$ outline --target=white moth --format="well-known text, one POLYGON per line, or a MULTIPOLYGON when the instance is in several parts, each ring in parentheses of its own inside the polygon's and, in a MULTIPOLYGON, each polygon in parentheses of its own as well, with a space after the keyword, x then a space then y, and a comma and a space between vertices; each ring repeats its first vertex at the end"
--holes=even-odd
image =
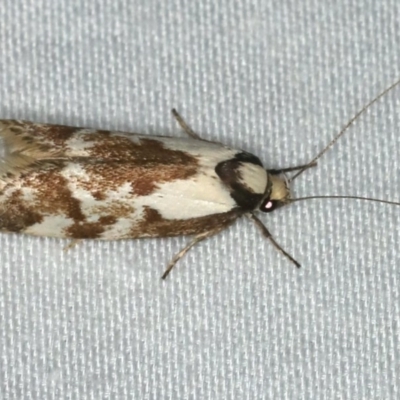
MULTIPOLYGON (((158 136, 145 136, 129 133, 87 129, 12 120, 0 120, 0 136, 5 146, 5 154, 0 163, 0 231, 62 238, 114 240, 147 237, 164 237, 192 234, 193 238, 170 262, 163 276, 165 278, 179 259, 195 244, 222 231, 239 218, 245 216, 254 222, 264 235, 287 257, 296 265, 301 266, 276 243, 269 231, 255 215, 256 211, 269 212, 292 202, 306 199, 291 199, 288 185, 293 179, 307 169, 316 165, 316 161, 331 147, 360 114, 400 82, 387 89, 360 111, 321 153, 306 165, 278 170, 266 170, 258 157, 244 151, 230 148, 218 143, 200 139, 173 109, 173 114, 189 138, 177 138, 158 136), (288 181, 284 173, 298 170, 297 174, 288 181)), ((398 203, 382 201, 391 204, 398 203)))

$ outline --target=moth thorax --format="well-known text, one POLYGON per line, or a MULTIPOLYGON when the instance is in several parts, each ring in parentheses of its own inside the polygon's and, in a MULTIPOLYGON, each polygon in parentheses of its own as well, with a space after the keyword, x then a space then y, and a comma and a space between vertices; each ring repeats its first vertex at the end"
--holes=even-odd
POLYGON ((288 200, 290 199, 290 191, 289 189, 287 180, 277 175, 273 175, 269 174, 269 178, 271 182, 271 192, 269 198, 270 200, 277 201, 284 203, 288 200))

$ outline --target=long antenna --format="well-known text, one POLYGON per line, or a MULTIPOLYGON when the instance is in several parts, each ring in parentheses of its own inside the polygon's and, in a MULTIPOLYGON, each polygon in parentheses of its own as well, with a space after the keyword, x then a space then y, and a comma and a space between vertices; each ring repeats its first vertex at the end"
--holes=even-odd
POLYGON ((300 201, 316 199, 352 199, 366 201, 370 201, 374 202, 387 204, 391 205, 400 206, 400 202, 397 202, 385 200, 374 198, 359 196, 334 195, 318 195, 316 196, 310 196, 298 198, 290 199, 289 201, 290 203, 300 201))
POLYGON ((382 92, 376 97, 371 101, 364 106, 360 111, 356 113, 342 129, 327 146, 302 169, 290 178, 289 182, 291 182, 306 170, 309 165, 316 162, 320 158, 328 151, 332 148, 332 147, 339 139, 357 119, 364 113, 375 103, 379 100, 390 91, 398 85, 400 84, 400 79, 394 83, 382 92))

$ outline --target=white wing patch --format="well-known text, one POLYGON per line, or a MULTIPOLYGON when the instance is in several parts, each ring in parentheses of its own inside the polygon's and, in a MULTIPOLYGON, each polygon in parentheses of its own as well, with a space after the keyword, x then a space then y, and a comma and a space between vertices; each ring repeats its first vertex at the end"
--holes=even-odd
POLYGON ((158 189, 148 196, 138 197, 135 203, 143 207, 147 205, 159 212, 164 219, 190 219, 215 214, 227 212, 237 205, 226 188, 218 181, 211 176, 202 173, 188 181, 182 180, 160 184, 158 189))

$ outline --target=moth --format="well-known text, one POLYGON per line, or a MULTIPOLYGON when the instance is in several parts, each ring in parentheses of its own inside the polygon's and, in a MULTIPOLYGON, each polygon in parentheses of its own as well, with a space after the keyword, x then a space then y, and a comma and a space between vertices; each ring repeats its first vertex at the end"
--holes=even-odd
MULTIPOLYGON (((330 148, 361 113, 400 82, 400 80, 383 92, 356 115, 325 149, 306 165, 275 170, 266 169, 259 158, 245 151, 230 148, 220 143, 202 139, 190 128, 174 109, 173 114, 188 137, 145 136, 137 134, 54 125, 12 120, 0 120, 0 135, 4 148, 4 155, 0 162, 0 231, 61 238, 110 240, 191 235, 193 239, 172 259, 162 277, 166 277, 179 259, 198 243, 224 230, 239 218, 246 217, 252 221, 277 249, 299 267, 299 263, 278 245, 266 227, 256 215, 257 211, 267 213, 296 201, 327 196, 313 196, 292 200, 289 187, 290 182, 307 169, 316 166, 316 161, 330 148), (285 174, 297 170, 296 175, 289 180, 285 174)), ((353 196, 330 196, 339 198, 353 196)), ((382 201, 391 204, 398 203, 382 201)))

